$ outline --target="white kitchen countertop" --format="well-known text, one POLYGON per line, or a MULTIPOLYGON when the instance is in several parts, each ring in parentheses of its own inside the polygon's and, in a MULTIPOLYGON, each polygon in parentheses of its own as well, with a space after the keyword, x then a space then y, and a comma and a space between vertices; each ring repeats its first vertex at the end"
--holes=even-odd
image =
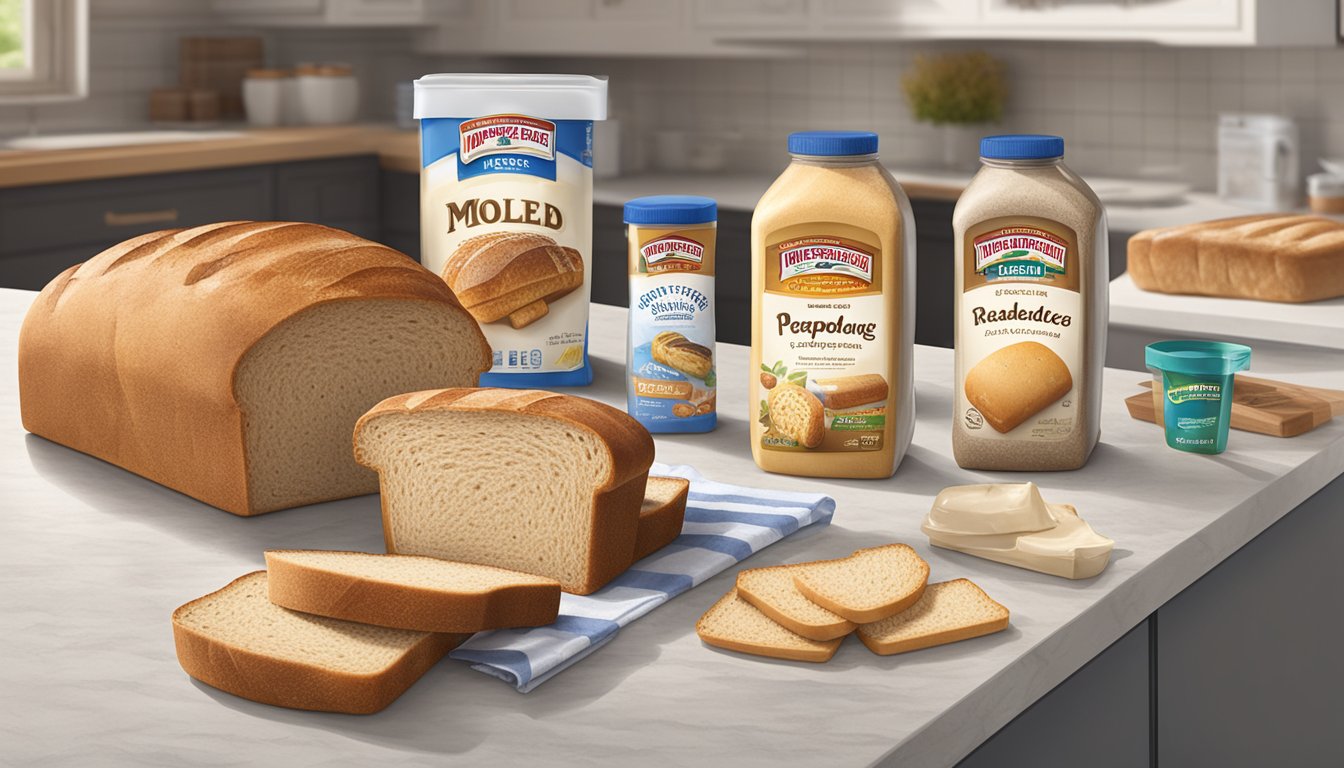
POLYGON ((1169 338, 1220 336, 1237 338, 1254 347, 1256 342, 1287 343, 1344 350, 1344 297, 1301 304, 1168 294, 1144 291, 1138 288, 1127 273, 1110 282, 1110 325, 1159 330, 1169 338))
MULTIPOLYGON (((659 194, 696 194, 715 198, 722 210, 750 212, 775 178, 775 174, 735 173, 690 174, 649 173, 594 180, 594 199, 598 204, 621 205, 635 197, 659 194)), ((1249 214, 1253 211, 1223 202, 1211 193, 1191 192, 1180 203, 1167 205, 1125 205, 1111 204, 1106 206, 1109 228, 1114 232, 1133 233, 1146 229, 1249 214)), ((971 174, 924 169, 889 167, 891 172, 913 198, 924 197, 953 201, 970 180, 971 174)), ((1094 178, 1093 182, 1123 185, 1125 180, 1094 178)))
MULTIPOLYGON (((1166 449, 1156 427, 1129 419, 1121 399, 1134 390, 1135 372, 1107 371, 1102 443, 1087 467, 1077 472, 1034 475, 1048 501, 1074 504, 1095 529, 1117 541, 1111 566, 1093 581, 1072 582, 931 548, 917 528, 935 493, 946 485, 1026 477, 959 470, 951 458, 948 428, 952 356, 950 350, 920 347, 915 356, 919 416, 912 449, 893 480, 831 481, 767 475, 754 466, 747 445, 746 348, 720 344, 720 428, 713 434, 657 438, 658 461, 693 464, 709 477, 742 484, 826 491, 838 504, 832 526, 799 533, 746 561, 748 567, 844 555, 856 548, 897 540, 911 544, 931 563, 933 581, 968 576, 1012 611, 1011 628, 996 635, 900 656, 878 658, 851 637, 825 665, 763 660, 705 647, 694 634, 694 620, 732 585, 733 568, 626 628, 609 644, 529 695, 451 660, 441 662, 386 711, 365 717, 298 712, 247 702, 190 680, 175 661, 169 615, 175 607, 262 565, 262 551, 270 546, 379 550, 382 544, 377 497, 369 496, 245 519, 228 515, 99 461, 22 432, 18 415, 15 350, 18 328, 33 293, 0 289, 0 498, 5 499, 0 548, 0 630, 8 645, 0 674, 0 736, 5 760, 24 765, 333 765, 438 764, 456 758, 470 764, 619 765, 645 764, 862 765, 888 759, 903 766, 950 766, 1152 612, 1344 470, 1344 423, 1334 422, 1293 440, 1234 432, 1228 452, 1215 458, 1166 449)), ((624 310, 595 305, 591 323, 597 385, 581 393, 623 405, 624 310)), ((1333 369, 1306 383, 1340 380, 1333 369)))

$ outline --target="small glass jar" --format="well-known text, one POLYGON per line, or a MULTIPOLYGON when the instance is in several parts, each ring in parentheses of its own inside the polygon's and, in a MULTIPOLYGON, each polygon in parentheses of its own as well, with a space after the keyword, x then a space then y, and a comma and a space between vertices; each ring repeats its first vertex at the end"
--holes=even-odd
POLYGON ((1318 173, 1307 177, 1307 190, 1309 207, 1313 212, 1331 214, 1344 214, 1344 176, 1325 173, 1318 173))

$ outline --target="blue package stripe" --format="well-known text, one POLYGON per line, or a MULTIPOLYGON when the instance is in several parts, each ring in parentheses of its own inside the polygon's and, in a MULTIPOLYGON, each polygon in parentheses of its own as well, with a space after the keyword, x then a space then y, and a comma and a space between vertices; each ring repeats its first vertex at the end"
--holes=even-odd
POLYGON ((692 481, 684 531, 673 543, 646 558, 591 596, 563 595, 559 620, 545 627, 481 632, 450 653, 450 658, 468 662, 475 669, 507 681, 525 694, 613 640, 619 629, 761 549, 808 525, 829 523, 836 509, 834 500, 824 495, 771 491, 717 483, 704 478, 689 466, 653 465, 650 474, 682 477, 692 481))

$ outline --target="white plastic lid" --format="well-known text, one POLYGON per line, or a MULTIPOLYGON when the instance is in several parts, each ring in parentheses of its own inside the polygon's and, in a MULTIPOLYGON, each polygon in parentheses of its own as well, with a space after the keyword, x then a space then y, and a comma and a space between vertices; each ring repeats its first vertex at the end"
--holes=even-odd
POLYGON ((529 74, 463 74, 427 74, 414 82, 414 118, 467 118, 514 113, 552 120, 605 120, 607 116, 607 79, 583 75, 529 74))
POLYGON ((1308 195, 1312 197, 1333 198, 1344 197, 1344 176, 1325 173, 1318 173, 1307 176, 1308 195))

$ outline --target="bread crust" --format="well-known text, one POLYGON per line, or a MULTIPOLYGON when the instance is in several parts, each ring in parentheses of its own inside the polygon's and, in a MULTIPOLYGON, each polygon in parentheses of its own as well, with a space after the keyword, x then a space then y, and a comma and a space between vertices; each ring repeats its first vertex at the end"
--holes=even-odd
POLYGON ((751 576, 756 573, 777 570, 787 572, 806 567, 806 563, 793 565, 771 566, 740 571, 737 577, 736 588, 740 596, 778 624, 805 638, 816 641, 828 641, 843 637, 853 632, 858 625, 836 614, 834 622, 815 624, 805 623, 776 607, 766 596, 753 592, 751 586, 751 576))
POLYGON ((711 631, 708 626, 710 617, 727 603, 734 602, 740 598, 735 587, 717 601, 697 622, 696 631, 701 640, 709 645, 737 652, 787 660, 817 663, 824 663, 832 658, 843 641, 843 637, 825 641, 809 641, 811 648, 794 648, 771 645, 752 641, 746 638, 724 636, 711 631))
POLYGON ((673 541, 679 536, 683 527, 690 483, 685 478, 649 476, 646 487, 646 495, 641 507, 634 554, 632 564, 652 554, 673 541), (655 489, 661 485, 661 490, 680 486, 665 503, 654 503, 655 489))
MULTIPOLYGON (((379 472, 381 481, 382 468, 372 463, 361 447, 360 436, 366 425, 377 419, 438 410, 489 412, 498 411, 522 413, 558 421, 594 434, 608 449, 611 473, 594 493, 589 529, 592 537, 586 578, 582 583, 561 585, 568 593, 591 594, 629 567, 636 545, 641 505, 645 495, 648 472, 654 457, 654 442, 645 428, 623 411, 587 398, 542 391, 495 388, 456 388, 403 394, 386 399, 369 410, 357 423, 353 434, 356 461, 379 472), (472 395, 477 396, 464 403, 457 402, 472 395)), ((381 499, 386 544, 389 553, 399 552, 391 528, 386 496, 381 499)))
POLYGON ((174 643, 180 666, 192 677, 215 688, 257 702, 295 709, 369 715, 384 709, 452 649, 471 635, 426 633, 423 639, 385 670, 373 675, 363 675, 324 668, 291 660, 279 659, 235 646, 182 624, 178 618, 193 606, 265 572, 258 571, 239 577, 222 589, 182 605, 173 614, 174 643))
MULTIPOLYGON (((554 622, 558 616, 561 590, 559 583, 522 583, 498 587, 486 592, 466 592, 450 593, 444 590, 363 578, 294 561, 284 557, 292 550, 269 550, 265 553, 268 575, 268 591, 271 602, 286 608, 327 617, 393 628, 443 633, 470 633, 499 628, 543 626, 554 622)), ((506 569, 478 566, 507 573, 506 569)), ((368 554, 336 552, 332 554, 368 554)), ((527 581, 536 581, 529 574, 527 581)))
POLYGON ((963 578, 929 586, 935 588, 948 584, 963 582, 975 588, 987 602, 994 604, 1002 611, 1001 616, 975 624, 958 627, 903 640, 884 641, 878 637, 873 636, 871 627, 861 626, 857 633, 861 642, 873 652, 879 655, 892 655, 936 646, 987 635, 1006 629, 1010 618, 1008 609, 995 601, 969 580, 963 578))
POLYGON ((1322 216, 1286 214, 1265 214, 1231 218, 1142 231, 1128 240, 1128 272, 1139 289, 1156 292, 1214 296, 1284 302, 1309 302, 1344 296, 1344 224, 1322 216))
MULTIPOLYGON (((450 290, 436 276, 394 250, 341 231, 311 224, 275 222, 228 222, 193 228, 155 232, 127 240, 62 273, 43 289, 25 317, 19 339, 19 384, 23 426, 30 432, 104 460, 239 516, 259 513, 250 500, 243 420, 235 389, 237 372, 245 356, 261 339, 306 310, 333 302, 385 299, 420 301, 462 309, 450 290)), ((490 368, 490 348, 477 328, 480 372, 490 368)))
POLYGON ((811 601, 856 624, 868 624, 899 613, 918 602, 925 591, 930 570, 927 562, 917 556, 912 548, 904 544, 889 544, 859 550, 847 557, 832 561, 821 561, 808 564, 816 566, 828 562, 842 562, 852 560, 867 552, 885 549, 908 550, 917 560, 917 566, 921 571, 921 576, 909 591, 896 596, 885 604, 864 608, 845 604, 834 596, 821 591, 808 582, 806 571, 799 571, 795 576, 795 585, 811 601))

